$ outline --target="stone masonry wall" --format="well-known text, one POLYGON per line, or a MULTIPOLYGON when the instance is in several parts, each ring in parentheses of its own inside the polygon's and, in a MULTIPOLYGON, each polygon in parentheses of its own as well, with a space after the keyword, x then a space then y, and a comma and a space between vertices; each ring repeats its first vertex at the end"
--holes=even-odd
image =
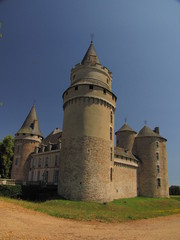
POLYGON ((117 163, 115 158, 114 166, 114 170, 113 175, 114 175, 113 179, 114 187, 114 199, 123 198, 137 197, 137 167, 124 165, 124 164, 117 163))
POLYGON ((62 142, 62 157, 64 160, 60 162, 60 179, 58 189, 59 194, 67 199, 76 200, 93 201, 97 201, 104 202, 113 200, 113 196, 112 192, 113 186, 113 181, 111 181, 111 167, 112 163, 110 160, 110 141, 104 140, 99 138, 91 137, 83 137, 79 138, 64 139, 62 142))
POLYGON ((139 165, 139 185, 140 195, 144 196, 153 197, 169 197, 168 184, 167 162, 166 149, 166 143, 163 139, 159 138, 149 137, 144 137, 142 138, 136 138, 135 143, 136 155, 141 161, 139 165), (158 186, 158 179, 160 179, 160 186, 158 186), (157 159, 156 155, 158 152, 159 159, 157 159), (159 173, 157 167, 157 166, 159 166, 159 173), (158 148, 157 145, 157 141, 158 143, 158 148))
POLYGON ((21 140, 19 139, 15 141, 15 152, 12 169, 11 176, 12 179, 16 179, 18 181, 23 182, 28 180, 28 174, 30 166, 30 163, 28 159, 30 154, 33 152, 34 152, 36 146, 39 146, 39 142, 31 140, 21 140), (19 151, 17 151, 17 147, 18 145, 22 146, 20 147, 19 151))

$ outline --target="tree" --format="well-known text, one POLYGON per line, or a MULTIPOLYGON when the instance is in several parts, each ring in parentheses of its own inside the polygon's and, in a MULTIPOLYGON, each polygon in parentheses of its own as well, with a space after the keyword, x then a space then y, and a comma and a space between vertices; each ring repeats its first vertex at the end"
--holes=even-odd
POLYGON ((10 176, 12 164, 14 152, 14 139, 11 135, 7 135, 0 143, 0 172, 1 178, 10 178, 10 176))

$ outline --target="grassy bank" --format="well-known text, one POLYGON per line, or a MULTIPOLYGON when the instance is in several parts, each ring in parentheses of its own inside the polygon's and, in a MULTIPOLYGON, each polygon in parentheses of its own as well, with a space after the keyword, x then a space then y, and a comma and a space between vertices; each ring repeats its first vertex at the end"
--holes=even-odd
POLYGON ((131 220, 143 219, 169 215, 177 213, 180 213, 180 196, 176 196, 168 199, 164 199, 146 198, 141 197, 129 199, 124 199, 116 200, 112 202, 106 204, 89 202, 71 201, 65 200, 52 200, 38 203, 12 199, 0 197, 0 201, 4 201, 13 203, 29 209, 45 213, 49 215, 61 218, 64 218, 80 220, 94 220, 110 222, 119 222, 131 220))

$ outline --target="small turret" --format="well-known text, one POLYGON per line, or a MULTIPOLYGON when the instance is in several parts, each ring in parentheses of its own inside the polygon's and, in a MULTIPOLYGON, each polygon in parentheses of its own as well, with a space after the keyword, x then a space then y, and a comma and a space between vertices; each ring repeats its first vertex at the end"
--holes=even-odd
POLYGON ((23 124, 19 130, 15 135, 15 142, 14 157, 12 169, 11 174, 11 178, 16 180, 18 182, 22 183, 27 181, 28 179, 29 163, 28 158, 31 153, 35 151, 36 147, 38 147, 43 137, 42 133, 41 133, 37 116, 35 106, 34 104, 30 111, 23 124))
POLYGON ((139 191, 140 195, 144 196, 153 197, 169 197, 168 182, 167 163, 166 142, 167 140, 159 135, 159 128, 156 127, 154 131, 148 127, 144 126, 137 135, 135 139, 133 150, 133 154, 140 160, 139 167, 139 191))
POLYGON ((127 149, 125 150, 129 150, 131 151, 133 147, 135 137, 137 133, 126 123, 115 133, 116 137, 116 146, 122 148, 127 149))

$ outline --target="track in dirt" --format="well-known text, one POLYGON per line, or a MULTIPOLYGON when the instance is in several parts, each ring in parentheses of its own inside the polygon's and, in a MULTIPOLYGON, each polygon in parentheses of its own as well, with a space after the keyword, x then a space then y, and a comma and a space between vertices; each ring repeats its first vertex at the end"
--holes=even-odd
POLYGON ((0 201, 0 240, 59 240, 63 239, 70 240, 84 239, 91 240, 98 240, 96 239, 105 240, 161 240, 167 240, 171 239, 176 240, 180 240, 180 214, 166 217, 160 217, 153 219, 134 221, 122 223, 111 223, 89 222, 83 222, 71 220, 59 219, 47 215, 23 208, 13 204, 0 201))

